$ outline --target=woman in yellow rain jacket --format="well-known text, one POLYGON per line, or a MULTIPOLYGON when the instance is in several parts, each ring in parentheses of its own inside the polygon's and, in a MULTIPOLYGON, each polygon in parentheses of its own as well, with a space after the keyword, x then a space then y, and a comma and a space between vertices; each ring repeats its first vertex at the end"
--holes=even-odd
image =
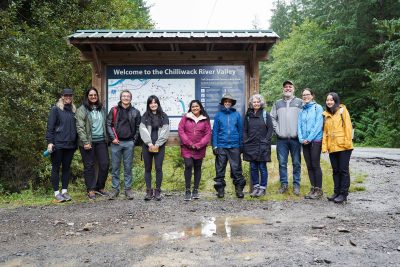
POLYGON ((322 153, 328 152, 333 172, 334 192, 332 196, 327 198, 329 201, 333 201, 336 203, 341 203, 347 201, 347 197, 350 185, 349 161, 353 148, 352 135, 353 129, 349 113, 345 105, 340 103, 340 99, 337 93, 332 92, 327 95, 326 102, 326 109, 323 113, 325 119, 324 126, 322 146, 322 153))

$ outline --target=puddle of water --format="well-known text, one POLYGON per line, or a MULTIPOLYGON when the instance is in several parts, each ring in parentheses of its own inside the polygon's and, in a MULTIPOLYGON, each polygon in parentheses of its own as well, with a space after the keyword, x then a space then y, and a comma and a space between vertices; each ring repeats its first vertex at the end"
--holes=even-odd
POLYGON ((201 237, 208 238, 213 236, 217 236, 224 237, 230 239, 231 237, 240 235, 243 232, 245 232, 245 226, 262 224, 266 221, 260 219, 249 217, 204 217, 201 222, 197 223, 192 227, 186 228, 185 230, 166 233, 162 236, 163 240, 168 240, 166 241, 181 239, 185 239, 191 237, 201 237))

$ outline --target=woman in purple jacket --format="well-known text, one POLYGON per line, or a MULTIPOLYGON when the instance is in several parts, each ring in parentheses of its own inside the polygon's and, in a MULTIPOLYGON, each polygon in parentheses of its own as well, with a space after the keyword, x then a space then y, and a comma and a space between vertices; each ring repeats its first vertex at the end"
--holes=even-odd
POLYGON ((185 167, 184 171, 186 191, 184 200, 187 201, 199 198, 198 190, 201 177, 201 169, 203 158, 205 157, 207 144, 209 143, 211 136, 211 127, 209 118, 200 101, 196 100, 192 100, 189 105, 189 111, 182 118, 179 124, 178 131, 181 142, 181 154, 184 159, 185 167), (191 184, 192 168, 194 168, 194 181, 193 192, 191 192, 191 184))

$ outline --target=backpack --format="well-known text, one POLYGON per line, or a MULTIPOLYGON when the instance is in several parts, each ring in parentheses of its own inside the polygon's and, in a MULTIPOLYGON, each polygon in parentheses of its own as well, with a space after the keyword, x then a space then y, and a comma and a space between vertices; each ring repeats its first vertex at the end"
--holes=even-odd
MULTIPOLYGON (((344 110, 342 106, 339 110, 342 122, 342 127, 344 127, 344 121, 343 114, 344 110)), ((355 136, 355 125, 353 121, 351 121, 352 127, 352 140, 354 140, 355 136)), ((323 114, 323 125, 322 130, 324 130, 325 121, 325 117, 323 114)), ((315 108, 316 110, 316 107, 315 108)))
MULTIPOLYGON (((342 106, 339 110, 342 121, 342 127, 344 127, 343 111, 344 111, 343 107, 342 106)), ((352 127, 352 140, 354 140, 355 126, 354 122, 351 121, 352 127)))

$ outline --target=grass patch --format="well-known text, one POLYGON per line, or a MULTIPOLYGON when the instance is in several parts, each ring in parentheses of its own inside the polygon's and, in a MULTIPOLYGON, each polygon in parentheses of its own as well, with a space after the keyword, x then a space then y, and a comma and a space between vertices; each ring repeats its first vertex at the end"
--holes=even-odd
MULTIPOLYGON (((292 192, 292 165, 289 157, 288 169, 289 179, 289 192, 284 195, 277 193, 280 186, 279 177, 279 167, 276 156, 276 151, 272 150, 272 162, 267 163, 268 175, 268 182, 267 195, 257 199, 264 200, 274 200, 279 201, 292 200, 296 200, 301 198, 308 193, 310 186, 307 170, 304 159, 302 159, 301 182, 301 196, 297 197, 292 192)), ((164 192, 173 191, 178 192, 182 192, 182 197, 185 189, 184 174, 184 164, 181 156, 179 147, 167 147, 163 168, 163 181, 162 188, 164 192)), ((50 187, 36 191, 28 190, 17 193, 0 195, 0 207, 32 206, 53 205, 53 193, 50 187)), ((214 163, 215 158, 210 147, 208 147, 206 156, 203 161, 202 172, 202 178, 200 184, 200 192, 215 192, 213 187, 215 174, 215 168, 214 163)), ((144 193, 145 189, 144 172, 144 166, 141 157, 141 148, 137 147, 135 151, 133 174, 134 179, 133 184, 133 189, 144 193)), ((326 195, 332 194, 333 190, 333 183, 331 167, 327 155, 321 156, 321 166, 323 174, 323 190, 326 195)), ((73 199, 73 202, 88 202, 83 177, 79 177, 75 182, 71 183, 68 190, 73 199)), ((367 175, 363 174, 351 174, 354 178, 351 184, 350 192, 361 191, 365 191, 366 188, 359 184, 363 184, 367 175)), ((235 197, 235 192, 230 175, 230 169, 228 164, 225 177, 227 185, 226 190, 226 197, 235 197)), ((248 162, 243 162, 243 173, 247 183, 245 191, 249 193, 250 177, 250 167, 248 162)), ((107 190, 111 189, 111 175, 109 175, 106 186, 107 190)), ((123 175, 121 172, 121 190, 123 193, 123 175)), ((153 170, 153 177, 152 182, 155 186, 155 171, 153 170)), ((253 200, 247 193, 244 199, 249 200, 253 200)), ((64 203, 61 205, 67 205, 70 203, 64 203)))

